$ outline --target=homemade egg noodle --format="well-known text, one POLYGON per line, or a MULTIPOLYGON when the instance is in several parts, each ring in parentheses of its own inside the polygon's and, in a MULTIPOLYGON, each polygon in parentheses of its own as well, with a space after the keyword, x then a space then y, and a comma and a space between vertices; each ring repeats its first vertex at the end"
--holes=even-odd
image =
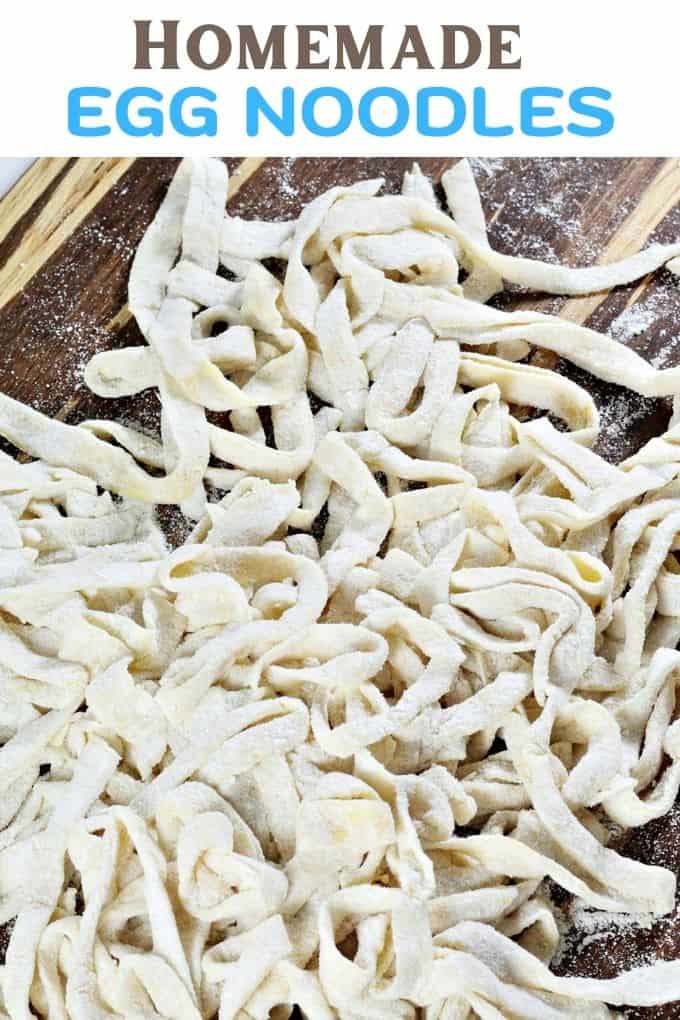
POLYGON ((680 245, 654 246, 620 263, 575 270, 492 251, 472 173, 464 160, 443 175, 446 211, 417 167, 405 175, 402 195, 380 195, 380 180, 333 188, 310 203, 295 222, 258 222, 225 215, 227 172, 222 161, 183 161, 135 256, 128 300, 147 345, 99 353, 84 374, 93 392, 112 399, 153 388, 163 409, 158 438, 109 419, 70 426, 0 395, 0 434, 32 459, 22 463, 0 453, 0 917, 14 925, 0 980, 2 1018, 55 1020, 288 1020, 295 1005, 307 1020, 588 1020, 613 1016, 611 1008, 680 1000, 680 960, 640 967, 609 980, 557 976, 548 969, 559 939, 547 878, 597 910, 664 915, 673 909, 676 878, 668 871, 624 858, 607 845, 611 826, 639 826, 669 811, 680 788, 680 721, 675 721, 680 651, 680 407, 667 432, 616 467, 594 453, 599 414, 590 395, 572 381, 524 360, 534 345, 645 396, 680 395, 680 367, 659 370, 608 336, 542 313, 502 311, 485 303, 507 282, 552 293, 583 294, 631 281, 663 265, 679 270, 680 245), (155 519, 154 504, 177 504, 196 524, 186 543, 171 551, 155 519))

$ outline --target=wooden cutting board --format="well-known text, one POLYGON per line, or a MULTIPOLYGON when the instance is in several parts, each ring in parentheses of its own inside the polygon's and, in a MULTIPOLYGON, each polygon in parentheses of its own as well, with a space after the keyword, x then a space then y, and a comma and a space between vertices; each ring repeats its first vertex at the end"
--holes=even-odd
MULTIPOLYGON (((143 342, 126 308, 126 285, 132 256, 161 199, 178 161, 171 159, 52 159, 40 159, 0 203, 0 389, 70 424, 92 417, 114 417, 155 429, 159 420, 156 397, 149 392, 125 401, 106 401, 89 394, 82 382, 83 367, 96 351, 143 342)), ((680 159, 496 159, 472 161, 490 226, 491 244, 500 251, 575 265, 618 259, 650 243, 680 240, 680 159)), ((661 367, 680 364, 680 282, 662 270, 632 285, 578 300, 511 293, 500 298, 501 306, 540 308, 607 331, 661 367)), ((296 216, 302 205, 329 186, 384 175, 387 191, 397 191, 410 159, 226 159, 230 173, 229 210, 244 217, 287 218, 296 216)), ((581 915, 558 968, 561 972, 606 977, 655 958, 680 958, 680 911, 648 928, 599 922, 581 915)), ((597 449, 610 460, 619 461, 665 427, 670 410, 668 401, 645 400, 560 363, 558 368, 589 387, 601 407, 603 433, 597 449)), ((668 816, 614 842, 630 856, 680 872, 680 807, 668 816)), ((680 1018, 680 1003, 663 1008, 627 1011, 629 1017, 680 1018)), ((421 167, 436 182, 452 160, 419 159, 421 167)), ((556 365, 558 360, 541 354, 538 363, 556 365)))

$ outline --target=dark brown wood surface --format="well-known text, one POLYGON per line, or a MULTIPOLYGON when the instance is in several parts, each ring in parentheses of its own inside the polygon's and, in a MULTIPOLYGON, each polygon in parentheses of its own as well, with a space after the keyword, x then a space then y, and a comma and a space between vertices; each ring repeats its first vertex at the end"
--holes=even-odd
MULTIPOLYGON (((159 408, 152 393, 113 403, 92 396, 82 384, 82 368, 96 351, 143 342, 126 309, 126 286, 131 259, 177 165, 174 159, 40 160, 0 203, 0 390, 73 424, 86 418, 114 416, 154 428, 159 408)), ((579 265, 622 257, 653 241, 680 240, 680 159, 508 159, 472 161, 489 222, 491 243, 500 251, 579 265)), ((509 292, 498 299, 503 307, 537 307, 612 333, 659 366, 680 365, 680 282, 662 270, 635 284, 586 299, 567 299, 509 292)), ((303 204, 331 185, 384 175, 387 191, 397 191, 410 159, 227 159, 231 175, 229 209, 245 217, 286 218, 295 216, 303 204)), ((581 919, 558 966, 559 972, 606 977, 653 959, 680 957, 680 913, 651 925, 598 927, 581 919)), ((560 362, 556 367, 588 386, 601 407, 603 430, 598 449, 606 458, 617 462, 664 428, 670 414, 668 401, 645 400, 594 380, 560 362)), ((670 816, 619 838, 615 844, 630 856, 680 872, 680 804, 670 816)), ((661 1008, 627 1011, 627 1017, 680 1018, 680 1003, 661 1008)), ((422 169, 437 181, 451 160, 418 158, 422 169)))

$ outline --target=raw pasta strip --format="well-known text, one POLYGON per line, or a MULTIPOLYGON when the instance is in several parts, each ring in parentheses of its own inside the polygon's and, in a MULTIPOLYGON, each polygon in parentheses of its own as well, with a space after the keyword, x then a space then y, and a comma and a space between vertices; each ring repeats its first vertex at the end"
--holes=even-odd
POLYGON ((202 478, 207 458, 200 422, 193 421, 198 409, 178 398, 172 404, 181 422, 180 430, 186 438, 182 457, 165 478, 156 478, 141 470, 127 453, 101 440, 85 429, 55 421, 5 395, 0 393, 0 434, 25 452, 59 466, 68 468, 90 477, 100 485, 122 495, 149 503, 178 503, 191 493, 202 478))

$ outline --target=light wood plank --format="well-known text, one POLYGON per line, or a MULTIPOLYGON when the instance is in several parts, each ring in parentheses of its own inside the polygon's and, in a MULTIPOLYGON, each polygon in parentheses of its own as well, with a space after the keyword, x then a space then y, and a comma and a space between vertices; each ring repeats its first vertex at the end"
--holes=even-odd
POLYGON ((227 195, 228 200, 235 195, 246 182, 267 160, 263 157, 259 158, 251 157, 243 160, 230 176, 227 195))
MULTIPOLYGON (((60 182, 47 203, 36 218, 19 248, 13 252, 0 271, 0 309, 18 293, 68 238, 104 196, 117 182, 133 163, 132 159, 113 158, 109 159, 79 159, 60 182)), ((38 167, 43 165, 39 160, 38 167)))
MULTIPOLYGON (((660 222, 680 201, 680 158, 666 159, 658 173, 641 195, 639 202, 610 240, 597 262, 601 264, 616 261, 627 257, 642 249, 660 222)), ((560 317, 579 324, 584 323, 607 298, 609 291, 568 300, 560 311, 560 317)), ((639 283, 628 304, 636 302, 647 287, 651 275, 639 283)))
POLYGON ((63 170, 68 163, 69 158, 40 158, 25 172, 0 201, 0 243, 4 240, 19 221, 39 199, 54 180, 63 170))

